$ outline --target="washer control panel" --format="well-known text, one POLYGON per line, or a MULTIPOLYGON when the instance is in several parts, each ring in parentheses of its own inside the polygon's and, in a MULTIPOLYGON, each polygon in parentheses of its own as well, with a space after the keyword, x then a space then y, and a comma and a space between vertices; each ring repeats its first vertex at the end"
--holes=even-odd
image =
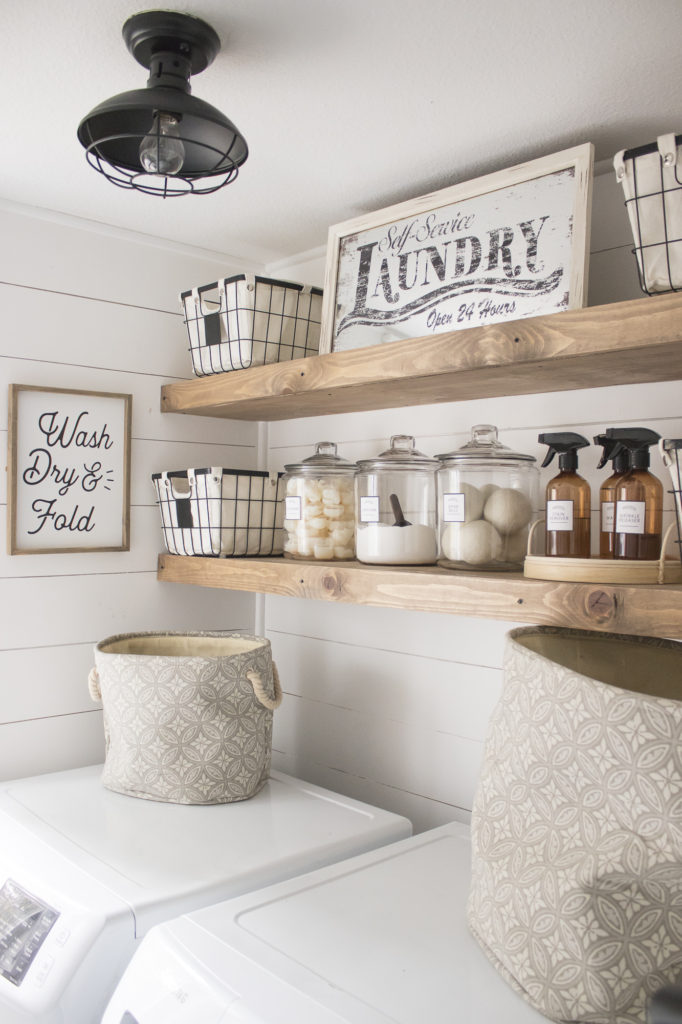
POLYGON ((58 911, 25 889, 9 877, 0 888, 0 975, 17 987, 21 985, 42 944, 60 915, 58 911))

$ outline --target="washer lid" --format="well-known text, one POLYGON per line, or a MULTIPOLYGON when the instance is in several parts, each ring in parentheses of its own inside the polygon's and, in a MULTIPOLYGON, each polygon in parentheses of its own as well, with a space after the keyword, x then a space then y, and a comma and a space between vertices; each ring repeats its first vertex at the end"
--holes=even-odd
POLYGON ((187 949, 187 955, 204 966, 207 976, 216 975, 231 999, 241 999, 248 1012, 245 1019, 272 1024, 318 1024, 332 1020, 352 1024, 416 1024, 444 1019, 444 1007, 450 1007, 458 1020, 469 1022, 503 1022, 507 1024, 546 1024, 546 1018, 533 1009, 502 979, 469 931, 465 916, 470 877, 469 829, 455 822, 385 848, 170 922, 162 928, 187 949))
POLYGON ((14 821, 33 836, 36 846, 43 846, 48 869, 50 849, 56 850, 136 908, 150 908, 153 917, 165 903, 179 913, 256 888, 410 834, 410 822, 400 817, 274 771, 259 794, 243 802, 206 806, 177 805, 139 799, 111 792, 101 785, 101 765, 10 782, 0 790, 0 833, 10 853, 14 821))

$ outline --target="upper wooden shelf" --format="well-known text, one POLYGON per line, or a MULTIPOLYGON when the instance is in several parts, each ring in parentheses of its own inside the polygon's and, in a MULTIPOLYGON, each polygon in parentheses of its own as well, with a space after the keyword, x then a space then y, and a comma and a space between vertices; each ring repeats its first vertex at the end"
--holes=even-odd
POLYGON ((364 565, 358 562, 307 562, 276 557, 240 558, 211 558, 160 554, 158 562, 158 579, 163 581, 338 602, 499 619, 545 625, 682 639, 682 585, 634 584, 623 585, 549 582, 525 578, 519 573, 468 573, 432 567, 397 567, 364 565))
POLYGON ((667 294, 401 341, 225 373, 173 383, 162 387, 161 411, 250 420, 275 420, 403 406, 624 384, 682 379, 682 293, 667 294))

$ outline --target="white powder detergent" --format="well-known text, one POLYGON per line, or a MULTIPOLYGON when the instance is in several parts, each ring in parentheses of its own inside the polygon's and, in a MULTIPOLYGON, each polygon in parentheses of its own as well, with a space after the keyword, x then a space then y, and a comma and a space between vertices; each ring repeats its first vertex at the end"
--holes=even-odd
POLYGON ((413 524, 400 527, 383 523, 373 523, 358 528, 356 539, 357 558, 362 562, 373 564, 434 564, 437 557, 437 542, 435 529, 424 524, 413 524))

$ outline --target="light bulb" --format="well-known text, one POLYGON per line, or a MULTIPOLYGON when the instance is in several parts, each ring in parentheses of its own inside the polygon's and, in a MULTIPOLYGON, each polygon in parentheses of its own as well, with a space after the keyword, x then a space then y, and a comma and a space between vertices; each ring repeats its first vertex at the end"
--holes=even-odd
POLYGON ((182 168, 185 156, 185 148, 179 136, 178 125, 178 119, 171 114, 160 112, 155 112, 150 132, 145 136, 140 145, 139 154, 142 165, 147 173, 165 175, 176 175, 182 168))

